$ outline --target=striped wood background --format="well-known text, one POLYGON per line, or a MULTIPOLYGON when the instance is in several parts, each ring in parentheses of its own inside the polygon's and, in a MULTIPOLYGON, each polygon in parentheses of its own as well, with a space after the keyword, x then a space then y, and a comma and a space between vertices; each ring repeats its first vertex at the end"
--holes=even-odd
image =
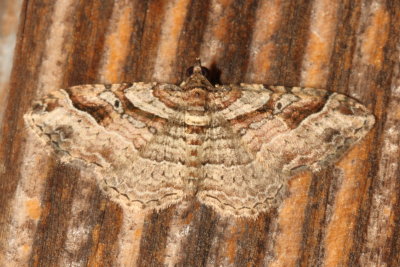
MULTIPOLYGON (((26 0, 22 3, 11 77, 1 95, 2 115, 0 157, 0 266, 400 266, 400 68, 400 2, 393 0, 198 0, 26 0), (33 137, 26 134, 22 118, 34 99, 54 89, 85 83, 114 83, 124 81, 158 81, 178 83, 198 55, 221 83, 254 82, 276 85, 320 87, 347 94, 358 99, 373 111, 377 119, 375 129, 337 164, 317 174, 304 172, 290 181, 290 195, 274 213, 261 215, 257 220, 227 220, 198 203, 184 203, 150 215, 125 213, 99 191, 92 177, 73 166, 63 165, 40 147, 33 137)), ((1 6, 14 0, 2 0, 1 6)))

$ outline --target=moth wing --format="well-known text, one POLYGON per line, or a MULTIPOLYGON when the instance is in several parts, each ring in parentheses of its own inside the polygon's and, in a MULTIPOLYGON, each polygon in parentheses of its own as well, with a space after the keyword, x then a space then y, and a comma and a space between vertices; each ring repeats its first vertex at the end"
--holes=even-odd
MULTIPOLYGON (((183 174, 180 165, 166 162, 157 162, 141 157, 141 152, 163 129, 167 119, 160 116, 160 105, 153 110, 143 110, 135 106, 135 100, 131 101, 127 92, 137 90, 139 97, 151 98, 152 91, 156 84, 135 83, 137 84, 88 85, 76 86, 55 91, 40 101, 32 111, 24 116, 28 125, 62 155, 62 159, 69 162, 78 160, 92 166, 103 189, 108 191, 112 198, 120 203, 133 207, 161 209, 180 201, 184 196, 184 189, 181 181, 183 174), (146 90, 150 93, 144 96, 143 95, 146 90)), ((145 100, 136 100, 141 103, 145 100)))
POLYGON ((204 168, 205 177, 202 188, 197 195, 201 202, 213 207, 221 213, 238 216, 255 216, 259 213, 275 207, 285 193, 287 182, 295 170, 305 167, 315 170, 336 160, 353 144, 362 138, 372 127, 374 123, 374 118, 363 105, 346 96, 317 89, 296 87, 292 88, 278 87, 271 87, 261 90, 261 85, 241 84, 242 96, 223 110, 215 113, 221 121, 226 121, 231 135, 223 138, 237 144, 236 153, 223 150, 216 145, 208 154, 224 154, 231 159, 215 164, 207 164, 204 168), (250 89, 253 94, 257 90, 259 95, 252 104, 245 97, 250 89), (239 107, 234 109, 235 105, 239 107))
POLYGON ((257 160, 273 166, 286 176, 290 175, 299 168, 306 167, 314 171, 319 169, 336 161, 354 144, 363 138, 374 125, 375 119, 365 106, 353 99, 342 94, 334 93, 319 89, 295 87, 291 88, 279 87, 269 87, 275 92, 265 108, 265 114, 270 115, 264 120, 258 120, 249 124, 241 138, 243 143, 247 148, 256 153, 257 160))

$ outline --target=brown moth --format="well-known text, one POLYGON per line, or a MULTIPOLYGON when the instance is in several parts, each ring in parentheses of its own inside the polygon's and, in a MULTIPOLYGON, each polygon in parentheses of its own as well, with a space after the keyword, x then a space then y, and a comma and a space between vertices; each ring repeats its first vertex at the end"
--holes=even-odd
POLYGON ((360 103, 344 95, 319 89, 295 87, 265 86, 260 84, 212 85, 203 74, 203 69, 199 60, 192 69, 192 74, 178 86, 164 83, 129 83, 105 85, 99 84, 81 85, 55 91, 40 101, 33 111, 25 115, 26 122, 38 135, 55 149, 64 161, 81 161, 91 168, 102 188, 111 198, 122 205, 135 209, 162 209, 188 198, 195 198, 202 203, 211 207, 223 216, 254 217, 279 205, 287 189, 287 182, 297 169, 306 167, 313 171, 336 161, 355 143, 365 136, 374 124, 374 116, 360 103))

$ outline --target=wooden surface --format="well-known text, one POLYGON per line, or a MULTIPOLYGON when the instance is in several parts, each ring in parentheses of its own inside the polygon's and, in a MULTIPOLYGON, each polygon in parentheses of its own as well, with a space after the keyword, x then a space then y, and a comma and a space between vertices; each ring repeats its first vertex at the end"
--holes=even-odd
MULTIPOLYGON (((20 9, 21 9, 22 0, 4 0, 0 2, 0 125, 2 125, 2 120, 4 112, 9 91, 9 82, 12 65, 17 32, 20 9)), ((0 133, 0 139, 2 134, 0 133)))
POLYGON ((1 132, 0 159, 0 266, 400 266, 400 169, 399 165, 400 149, 400 2, 371 0, 258 1, 220 0, 189 1, 67 0, 25 0, 22 7, 13 67, 6 99, 1 99, 5 104, 1 132), (103 195, 90 175, 72 166, 62 164, 26 132, 22 117, 35 99, 54 89, 85 83, 113 83, 125 81, 160 81, 178 83, 198 55, 212 71, 214 80, 223 83, 252 82, 277 85, 319 87, 353 96, 368 107, 376 116, 377 122, 373 131, 334 166, 315 174, 304 172, 290 181, 290 195, 276 211, 253 220, 224 219, 208 208, 197 203, 184 203, 153 214, 128 214, 103 195))

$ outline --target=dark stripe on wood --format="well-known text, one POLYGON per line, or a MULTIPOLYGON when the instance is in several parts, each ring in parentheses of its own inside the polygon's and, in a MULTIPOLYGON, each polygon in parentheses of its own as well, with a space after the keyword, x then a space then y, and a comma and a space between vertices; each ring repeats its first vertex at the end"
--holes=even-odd
POLYGON ((149 216, 145 220, 141 237, 139 257, 138 256, 137 265, 138 267, 159 266, 163 266, 165 255, 165 250, 167 243, 166 244, 169 231, 170 223, 175 206, 169 208, 159 212, 155 211, 149 216))
MULTIPOLYGON (((385 247, 375 248, 377 253, 381 252, 383 249, 384 257, 384 262, 389 266, 400 266, 400 233, 399 229, 400 221, 400 197, 397 197, 396 205, 395 203, 394 207, 393 218, 394 218, 392 230, 392 235, 387 239, 387 243, 385 247)), ((396 187, 395 188, 394 193, 396 196, 400 196, 400 179, 397 179, 396 187)), ((397 177, 400 177, 400 166, 398 166, 396 173, 397 173, 397 177)), ((400 153, 397 157, 400 158, 400 153)))
POLYGON ((313 175, 313 176, 308 194, 308 202, 305 211, 302 233, 302 239, 300 253, 298 261, 298 266, 320 266, 321 264, 320 259, 323 258, 323 250, 321 247, 324 236, 324 230, 326 229, 327 225, 326 215, 330 191, 332 190, 332 179, 338 179, 332 175, 334 172, 334 167, 330 167, 319 173, 313 175))
POLYGON ((177 264, 177 266, 183 266, 181 267, 192 266, 206 266, 207 261, 214 236, 218 219, 216 213, 210 208, 200 204, 196 201, 190 211, 191 214, 189 215, 194 217, 191 222, 190 232, 189 233, 185 240, 182 240, 182 261, 177 264))
POLYGON ((80 1, 75 15, 77 15, 70 19, 74 19, 73 23, 73 42, 71 51, 66 51, 69 55, 69 61, 65 69, 64 84, 64 88, 68 86, 91 83, 97 83, 98 79, 97 75, 101 58, 104 51, 105 35, 107 31, 114 4, 114 0, 95 1, 97 0, 88 0, 86 1, 80 1))
MULTIPOLYGON (((130 3, 133 7, 133 12, 132 16, 133 22, 132 32, 130 34, 130 45, 125 63, 125 67, 126 71, 123 75, 124 77, 123 81, 137 81, 133 76, 137 76, 138 73, 143 66, 139 64, 138 59, 139 57, 144 55, 145 52, 149 53, 150 51, 146 49, 142 49, 143 45, 143 41, 146 21, 149 17, 151 20, 152 16, 149 16, 148 11, 153 10, 149 8, 150 3, 155 1, 143 0, 137 0, 130 3)), ((157 7, 157 12, 159 12, 159 7, 157 7)), ((140 63, 144 64, 147 62, 142 62, 140 63)), ((140 81, 144 81, 141 78, 140 81)))
POLYGON ((59 257, 64 253, 66 235, 68 230, 69 220, 71 217, 71 209, 75 191, 77 187, 79 173, 78 169, 61 165, 56 165, 49 177, 46 184, 42 204, 42 213, 38 224, 36 233, 32 248, 30 260, 30 266, 58 266, 59 257))
POLYGON ((227 33, 225 37, 226 39, 224 50, 221 54, 223 55, 218 63, 218 68, 223 69, 221 80, 223 84, 245 82, 244 79, 249 62, 250 45, 252 40, 252 36, 256 19, 256 12, 258 7, 259 1, 255 0, 244 1, 240 0, 234 0, 233 4, 229 8, 229 20, 230 18, 229 28, 225 30, 227 33))
POLYGON ((159 18, 164 18, 165 14, 167 1, 159 0, 150 0, 146 1, 138 0, 135 6, 134 15, 136 17, 134 31, 131 36, 131 43, 133 43, 132 49, 129 53, 127 58, 125 67, 126 71, 125 80, 142 81, 148 82, 152 81, 153 72, 158 52, 158 49, 162 25, 164 20, 159 18), (140 22, 139 17, 144 20, 140 22))
POLYGON ((281 26, 273 38, 276 48, 274 53, 275 57, 271 59, 271 65, 268 77, 266 83, 277 85, 294 86, 299 86, 300 80, 301 70, 309 32, 310 14, 312 9, 313 1, 305 0, 282 1, 280 20, 279 25, 281 26))
POLYGON ((182 30, 180 34, 177 48, 176 63, 175 70, 176 68, 176 79, 180 81, 186 77, 186 70, 195 63, 195 59, 200 56, 200 49, 206 27, 208 21, 208 17, 210 12, 210 0, 204 0, 200 1, 192 0, 188 6, 188 10, 182 30))
POLYGON ((102 196, 94 200, 93 207, 98 212, 89 211, 87 216, 91 216, 91 232, 90 237, 92 237, 86 245, 82 249, 82 251, 87 251, 90 249, 91 251, 87 266, 116 266, 118 251, 122 249, 118 247, 119 235, 124 215, 120 206, 106 198, 98 189, 97 196, 101 195, 102 196), (103 208, 103 202, 107 200, 107 205, 103 208))
MULTIPOLYGON (((271 222, 277 216, 276 211, 274 211, 267 214, 261 214, 256 220, 248 221, 242 223, 245 228, 241 235, 237 238, 237 242, 235 260, 234 266, 240 267, 241 266, 263 266, 263 263, 268 242, 271 238, 269 234, 269 230, 271 222)), ((238 222, 237 225, 241 227, 241 222, 238 222)))
POLYGON ((341 5, 338 11, 338 20, 337 31, 335 39, 334 47, 332 52, 327 83, 328 89, 338 92, 345 92, 348 87, 349 80, 356 43, 356 34, 360 17, 362 1, 345 0, 341 5))

